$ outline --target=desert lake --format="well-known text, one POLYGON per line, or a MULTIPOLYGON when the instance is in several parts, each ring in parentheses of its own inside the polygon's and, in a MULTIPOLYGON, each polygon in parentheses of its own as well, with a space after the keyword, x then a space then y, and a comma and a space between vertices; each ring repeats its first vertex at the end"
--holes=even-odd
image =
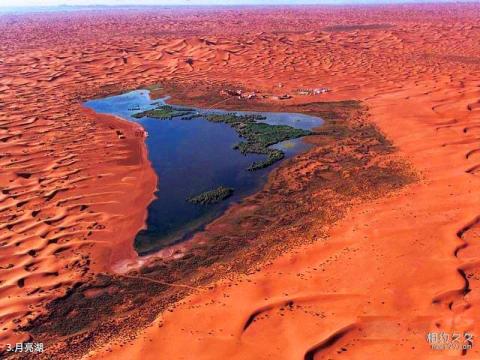
POLYGON ((203 109, 166 104, 167 98, 152 100, 147 90, 137 90, 120 95, 87 101, 85 105, 98 113, 112 114, 128 120, 140 123, 148 134, 146 141, 149 159, 158 177, 156 198, 148 207, 147 228, 139 232, 135 240, 135 248, 140 255, 145 255, 186 239, 224 212, 230 205, 259 190, 266 180, 269 172, 284 159, 307 150, 309 145, 301 139, 323 123, 321 118, 301 114, 230 111, 215 109, 203 109), (233 191, 220 200, 209 203, 200 203, 188 200, 221 187, 227 187, 233 191))

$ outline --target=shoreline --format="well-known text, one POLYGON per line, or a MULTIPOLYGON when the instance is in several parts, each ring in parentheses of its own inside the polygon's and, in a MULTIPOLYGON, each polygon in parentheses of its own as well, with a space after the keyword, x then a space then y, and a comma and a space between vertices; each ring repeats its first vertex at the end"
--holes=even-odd
MULTIPOLYGON (((135 203, 143 212, 141 223, 136 221, 130 226, 133 230, 127 230, 127 234, 134 232, 136 234, 142 229, 146 227, 146 222, 148 214, 148 206, 155 198, 155 194, 158 184, 158 177, 154 170, 148 157, 148 149, 145 142, 145 136, 140 137, 136 136, 137 130, 141 129, 143 134, 144 130, 141 124, 129 121, 118 116, 106 114, 100 114, 82 105, 82 111, 91 114, 98 121, 104 122, 106 126, 112 125, 116 128, 122 129, 126 134, 130 135, 133 142, 130 146, 132 151, 139 149, 139 155, 137 158, 137 163, 140 168, 140 174, 136 175, 140 178, 142 186, 135 187, 143 190, 131 196, 135 198, 135 203)), ((122 240, 112 245, 109 249, 108 260, 99 264, 99 268, 94 270, 97 272, 106 271, 110 271, 120 267, 128 266, 128 263, 137 262, 139 256, 134 247, 134 236, 131 240, 129 236, 124 235, 122 240)), ((98 259, 102 259, 104 255, 100 254, 98 259)))

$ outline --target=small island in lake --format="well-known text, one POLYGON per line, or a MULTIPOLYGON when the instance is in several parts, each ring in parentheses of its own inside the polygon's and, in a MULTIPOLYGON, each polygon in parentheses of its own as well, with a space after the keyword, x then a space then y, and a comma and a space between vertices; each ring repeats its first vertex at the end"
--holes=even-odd
POLYGON ((234 193, 234 189, 228 187, 220 186, 213 190, 207 191, 195 196, 188 198, 187 201, 194 204, 199 204, 203 205, 214 204, 219 202, 229 197, 234 193))

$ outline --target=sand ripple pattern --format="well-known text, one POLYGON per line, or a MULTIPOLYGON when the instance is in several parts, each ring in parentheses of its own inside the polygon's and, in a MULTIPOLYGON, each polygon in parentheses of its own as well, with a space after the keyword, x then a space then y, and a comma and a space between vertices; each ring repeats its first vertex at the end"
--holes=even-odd
POLYGON ((221 10, 216 13, 184 11, 112 13, 39 14, 22 17, 12 15, 0 17, 0 265, 0 343, 28 340, 29 335, 12 331, 42 311, 45 303, 65 293, 65 289, 97 272, 109 270, 111 264, 134 258, 131 239, 144 222, 145 210, 157 182, 146 158, 142 140, 135 136, 136 126, 112 118, 96 116, 81 107, 81 100, 170 79, 186 83, 200 79, 217 85, 225 82, 278 95, 302 87, 326 86, 335 90, 331 97, 364 99, 374 120, 422 175, 424 180, 399 194, 359 208, 331 230, 328 243, 320 242, 299 252, 285 256, 232 289, 225 285, 191 300, 147 331, 144 342, 143 337, 127 352, 114 352, 114 359, 142 352, 153 355, 152 346, 170 358, 220 359, 225 358, 327 359, 346 353, 349 359, 402 357, 406 351, 417 356, 443 356, 429 353, 423 336, 432 329, 471 331, 480 335, 478 298, 479 260, 480 95, 478 74, 480 67, 478 4, 450 8, 421 6, 399 9, 280 9, 251 13, 247 10, 221 10))

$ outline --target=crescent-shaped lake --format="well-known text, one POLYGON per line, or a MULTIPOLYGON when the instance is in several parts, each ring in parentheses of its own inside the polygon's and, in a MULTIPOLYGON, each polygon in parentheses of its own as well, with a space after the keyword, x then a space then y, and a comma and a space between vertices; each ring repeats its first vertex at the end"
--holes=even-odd
POLYGON ((307 150, 310 146, 301 138, 309 135, 313 129, 323 124, 322 118, 294 113, 279 113, 226 111, 218 109, 204 109, 166 104, 168 98, 152 100, 147 90, 137 90, 125 94, 87 101, 85 105, 98 113, 110 114, 141 124, 148 135, 146 139, 149 159, 158 177, 156 199, 149 205, 146 229, 139 232, 135 240, 135 249, 142 256, 187 239, 225 211, 232 204, 259 190, 265 184, 269 172, 285 159, 307 150))

